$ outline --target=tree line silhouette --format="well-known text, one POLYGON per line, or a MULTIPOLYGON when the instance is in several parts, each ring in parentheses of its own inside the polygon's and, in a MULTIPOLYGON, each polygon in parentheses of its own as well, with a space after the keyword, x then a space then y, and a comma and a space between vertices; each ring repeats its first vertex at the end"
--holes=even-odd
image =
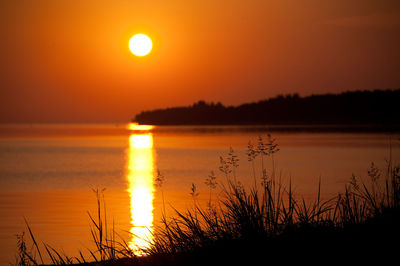
POLYGON ((275 97, 256 102, 243 104, 238 106, 225 106, 219 102, 218 103, 199 101, 190 106, 143 111, 135 116, 133 121, 142 124, 165 125, 387 125, 400 125, 400 89, 395 90, 351 91, 338 94, 325 94, 302 97, 296 94, 279 95, 275 97))

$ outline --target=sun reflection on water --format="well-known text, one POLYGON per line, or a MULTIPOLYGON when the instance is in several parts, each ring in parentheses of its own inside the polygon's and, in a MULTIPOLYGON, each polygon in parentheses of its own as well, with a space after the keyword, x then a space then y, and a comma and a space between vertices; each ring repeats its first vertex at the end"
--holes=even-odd
POLYGON ((153 216, 154 182, 154 167, 153 144, 153 138, 151 133, 145 134, 131 134, 129 140, 129 147, 127 173, 128 185, 129 183, 128 191, 130 196, 131 220, 132 227, 130 231, 132 234, 132 238, 129 244, 130 247, 135 253, 140 255, 142 249, 149 247, 153 237, 152 233, 153 229, 153 216))
POLYGON ((127 129, 129 130, 136 131, 149 131, 153 129, 155 127, 152 125, 140 125, 137 123, 130 123, 127 125, 127 129))

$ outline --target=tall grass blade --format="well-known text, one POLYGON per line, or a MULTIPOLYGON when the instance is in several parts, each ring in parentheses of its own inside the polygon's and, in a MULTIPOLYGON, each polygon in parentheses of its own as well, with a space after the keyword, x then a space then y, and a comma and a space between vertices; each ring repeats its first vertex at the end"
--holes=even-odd
POLYGON ((27 227, 30 234, 30 236, 34 244, 34 246, 35 246, 41 260, 41 263, 44 264, 43 261, 43 260, 39 247, 37 243, 30 227, 28 223, 28 222, 24 216, 25 223, 27 227))

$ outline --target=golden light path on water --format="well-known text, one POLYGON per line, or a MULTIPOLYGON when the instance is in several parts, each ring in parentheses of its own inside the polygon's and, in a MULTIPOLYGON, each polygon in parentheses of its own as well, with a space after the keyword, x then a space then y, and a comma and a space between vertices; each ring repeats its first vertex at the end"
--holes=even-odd
POLYGON ((128 123, 127 129, 135 131, 147 131, 152 129, 155 127, 152 125, 140 125, 136 123, 130 123, 129 125, 128 123))
POLYGON ((129 243, 130 248, 137 254, 141 255, 141 250, 147 248, 150 244, 153 238, 152 232, 153 228, 153 202, 155 189, 154 186, 154 167, 153 144, 153 138, 151 133, 147 133, 143 134, 131 134, 129 138, 129 147, 127 171, 128 187, 130 198, 131 221, 132 227, 130 230, 132 237, 129 243))

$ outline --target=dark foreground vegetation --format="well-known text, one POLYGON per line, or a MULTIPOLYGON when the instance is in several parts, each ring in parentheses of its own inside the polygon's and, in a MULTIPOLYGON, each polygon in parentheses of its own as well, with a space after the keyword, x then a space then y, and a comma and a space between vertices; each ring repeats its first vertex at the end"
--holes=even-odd
POLYGON ((400 99, 400 89, 395 90, 355 91, 336 94, 313 95, 301 98, 298 94, 280 96, 257 102, 244 104, 237 106, 225 106, 220 103, 215 104, 199 101, 191 106, 160 109, 149 111, 143 111, 135 116, 133 121, 141 124, 164 125, 353 125, 390 126, 400 126, 400 110, 398 106, 400 99))
MULTIPOLYGON (((154 230, 154 240, 148 249, 142 250, 142 257, 132 251, 123 239, 116 239, 116 232, 107 222, 101 195, 97 190, 98 212, 95 216, 89 215, 92 222, 92 235, 98 249, 90 251, 90 257, 69 257, 44 244, 42 248, 36 241, 28 225, 29 236, 33 243, 31 249, 27 248, 23 236, 19 236, 19 250, 16 265, 36 265, 48 260, 52 264, 113 265, 263 265, 275 263, 286 264, 290 263, 328 265, 334 263, 346 264, 353 263, 358 264, 376 262, 380 265, 390 262, 394 264, 398 263, 400 227, 400 168, 388 159, 386 169, 379 169, 372 163, 364 179, 352 175, 343 192, 330 200, 322 200, 319 185, 315 201, 309 201, 295 196, 290 182, 284 185, 274 169, 274 154, 280 150, 269 134, 265 139, 260 137, 257 144, 249 143, 247 154, 253 168, 254 185, 248 190, 238 180, 235 173, 239 162, 232 148, 227 157, 220 157, 220 179, 212 172, 206 180, 210 195, 208 203, 202 205, 197 200, 196 185, 192 186, 191 194, 194 202, 193 208, 184 212, 177 211, 174 217, 163 217, 161 225, 154 230), (212 192, 217 189, 222 190, 222 196, 217 197, 212 192), (262 169, 260 173, 256 173, 257 166, 262 169)), ((158 187, 162 190, 163 176, 159 174, 156 180, 158 187)))

